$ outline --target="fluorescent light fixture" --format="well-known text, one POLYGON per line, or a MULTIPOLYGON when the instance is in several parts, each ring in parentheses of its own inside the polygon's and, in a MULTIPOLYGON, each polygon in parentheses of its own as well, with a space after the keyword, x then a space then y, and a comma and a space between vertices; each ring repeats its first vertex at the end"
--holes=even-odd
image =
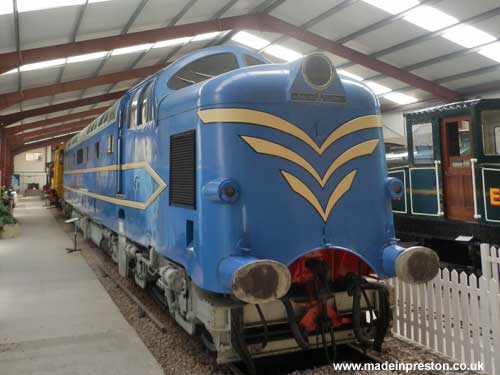
POLYGON ((337 70, 338 75, 339 74, 355 80, 362 81, 363 81, 363 78, 357 75, 341 69, 337 70))
POLYGON ((231 38, 233 40, 248 47, 259 50, 270 44, 270 41, 264 39, 252 34, 245 31, 240 31, 231 38))
POLYGON ((456 18, 449 15, 441 11, 429 6, 423 5, 408 12, 408 14, 403 18, 407 21, 423 28, 429 31, 435 31, 450 26, 459 22, 456 18))
POLYGON ((0 1, 0 15, 11 14, 13 13, 13 1, 0 1))
POLYGON ((443 33, 442 37, 443 37, 466 48, 471 48, 480 45, 495 41, 496 39, 495 37, 475 27, 465 24, 460 24, 443 33))
POLYGON ((384 98, 396 103, 402 105, 413 103, 418 101, 418 99, 409 95, 397 92, 391 92, 384 95, 383 96, 384 98))
POLYGON ((153 48, 162 48, 172 46, 185 44, 190 41, 192 37, 182 37, 184 38, 179 38, 166 40, 157 42, 153 45, 153 48))
POLYGON ((383 10, 392 14, 397 14, 417 5, 420 3, 418 0, 362 0, 365 2, 383 10))
POLYGON ((101 51, 103 52, 99 52, 87 54, 82 55, 74 56, 67 58, 67 63, 75 63, 92 60, 100 59, 106 56, 108 52, 106 51, 101 51))
POLYGON ((277 44, 274 44, 269 46, 264 49, 264 52, 269 54, 282 60, 289 62, 297 59, 303 57, 303 55, 291 49, 282 46, 277 44))
POLYGON ((500 42, 495 42, 484 47, 479 50, 478 53, 497 62, 500 62, 500 42))
POLYGON ((71 132, 55 136, 41 139, 33 141, 25 142, 24 145, 32 144, 34 143, 38 143, 40 142, 49 140, 59 138, 70 135, 75 134, 81 132, 79 131, 73 131, 75 132, 71 132))
MULTIPOLYGON (((70 6, 81 5, 85 4, 85 0, 18 0, 18 12, 25 12, 32 11, 70 6)), ((88 4, 107 1, 111 0, 89 0, 88 4)), ((0 2, 9 2, 9 0, 3 0, 0 2)))
POLYGON ((114 56, 132 53, 144 51, 148 50, 154 45, 152 44, 140 44, 142 45, 138 45, 127 47, 121 48, 113 50, 111 55, 114 56))
POLYGON ((380 95, 388 93, 392 91, 391 89, 387 87, 372 81, 367 81, 363 82, 377 95, 380 95))
POLYGON ((60 66, 65 64, 66 62, 66 58, 60 58, 62 59, 57 59, 51 60, 35 63, 22 65, 20 68, 20 71, 23 72, 42 69, 47 68, 60 66))
POLYGON ((197 35, 192 38, 192 40, 193 42, 206 40, 211 39, 212 39, 218 36, 221 32, 212 32, 210 33, 206 33, 197 35))

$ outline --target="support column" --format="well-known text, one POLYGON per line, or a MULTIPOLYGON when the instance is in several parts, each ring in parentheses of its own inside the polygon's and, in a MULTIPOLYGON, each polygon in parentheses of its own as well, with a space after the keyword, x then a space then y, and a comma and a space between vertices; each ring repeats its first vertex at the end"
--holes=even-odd
POLYGON ((0 185, 10 187, 11 185, 11 178, 13 170, 13 163, 11 151, 10 146, 7 139, 7 135, 4 128, 0 130, 0 185))

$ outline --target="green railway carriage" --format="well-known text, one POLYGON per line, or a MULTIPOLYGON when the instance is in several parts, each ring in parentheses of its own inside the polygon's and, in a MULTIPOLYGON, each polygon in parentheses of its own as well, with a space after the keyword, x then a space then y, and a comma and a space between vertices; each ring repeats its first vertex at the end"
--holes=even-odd
POLYGON ((405 193, 401 199, 392 201, 398 238, 404 241, 416 240, 431 245, 445 262, 465 265, 471 268, 476 268, 480 265, 479 256, 479 243, 484 242, 500 244, 500 99, 482 99, 450 104, 405 114, 408 153, 406 165, 402 165, 395 160, 388 159, 389 175, 401 179, 404 185, 405 193))

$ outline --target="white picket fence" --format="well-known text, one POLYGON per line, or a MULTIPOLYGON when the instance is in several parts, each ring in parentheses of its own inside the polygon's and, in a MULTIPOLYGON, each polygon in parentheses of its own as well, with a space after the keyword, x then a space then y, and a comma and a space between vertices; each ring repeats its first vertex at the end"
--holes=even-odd
POLYGON ((488 279, 492 279, 500 280, 500 250, 488 244, 481 244, 480 249, 481 253, 481 257, 482 271, 484 276, 488 279))
POLYGON ((405 283, 397 279, 392 279, 387 282, 395 288, 395 312, 393 326, 393 334, 445 355, 459 362, 468 364, 480 361, 484 364, 487 374, 500 374, 500 291, 498 279, 483 276, 478 279, 474 274, 469 276, 463 272, 459 274, 454 270, 443 269, 434 280, 417 286, 405 283))

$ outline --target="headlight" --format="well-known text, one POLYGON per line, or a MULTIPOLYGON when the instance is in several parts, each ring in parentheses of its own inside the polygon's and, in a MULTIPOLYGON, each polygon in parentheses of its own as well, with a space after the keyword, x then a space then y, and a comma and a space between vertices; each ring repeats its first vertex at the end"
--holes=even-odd
POLYGON ((314 53, 305 57, 302 64, 302 74, 306 82, 312 87, 320 91, 330 85, 334 78, 334 70, 329 58, 321 53, 314 53))

